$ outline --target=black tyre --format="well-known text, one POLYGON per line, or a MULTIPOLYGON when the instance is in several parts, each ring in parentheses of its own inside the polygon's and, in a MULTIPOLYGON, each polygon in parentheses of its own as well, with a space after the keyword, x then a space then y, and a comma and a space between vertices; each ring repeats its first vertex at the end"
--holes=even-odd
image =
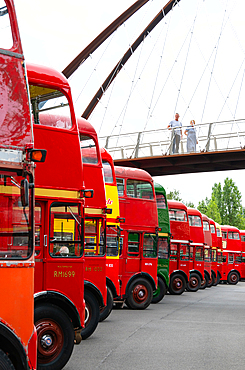
POLYGON ((36 307, 34 311, 34 320, 37 331, 37 369, 54 370, 59 370, 63 368, 68 361, 72 353, 74 345, 74 329, 71 321, 66 313, 58 307, 51 304, 47 304, 36 307))
POLYGON ((204 278, 201 283, 200 289, 205 289, 207 286, 209 279, 209 278, 206 272, 204 272, 204 278))
POLYGON ((146 309, 150 304, 152 300, 153 294, 153 290, 151 285, 146 279, 142 278, 137 278, 129 285, 128 294, 126 301, 127 306, 132 309, 146 309))
POLYGON ((3 370, 15 370, 15 368, 12 363, 8 356, 0 349, 0 369, 3 370))
POLYGON ((164 281, 161 277, 158 277, 158 284, 157 288, 153 293, 153 298, 151 303, 155 303, 153 304, 160 302, 163 298, 167 291, 167 287, 164 281))
POLYGON ((189 280, 187 284, 187 291, 194 292, 195 292, 200 288, 201 284, 201 280, 200 276, 196 273, 191 273, 189 280))
POLYGON ((220 276, 218 271, 217 270, 216 276, 214 282, 214 284, 212 285, 217 286, 219 284, 220 280, 220 276))
POLYGON ((107 287, 107 303, 106 307, 105 307, 100 310, 100 314, 99 321, 101 322, 105 320, 110 314, 112 310, 113 306, 113 295, 109 287, 107 287))
POLYGON ((169 293, 173 295, 180 295, 185 291, 186 287, 186 282, 184 277, 180 274, 175 274, 175 275, 171 277, 170 282, 169 289, 169 293))
POLYGON ((207 287, 209 288, 213 286, 215 282, 215 278, 216 278, 214 273, 215 272, 211 271, 211 277, 209 281, 208 282, 207 287))
POLYGON ((235 271, 231 271, 228 275, 228 276, 227 280, 229 284, 235 285, 237 284, 239 280, 239 276, 237 272, 235 271))
POLYGON ((84 295, 85 303, 85 328, 81 331, 81 335, 83 340, 86 339, 93 334, 93 333, 96 329, 99 321, 100 313, 99 304, 96 298, 93 294, 88 291, 85 291, 84 295))

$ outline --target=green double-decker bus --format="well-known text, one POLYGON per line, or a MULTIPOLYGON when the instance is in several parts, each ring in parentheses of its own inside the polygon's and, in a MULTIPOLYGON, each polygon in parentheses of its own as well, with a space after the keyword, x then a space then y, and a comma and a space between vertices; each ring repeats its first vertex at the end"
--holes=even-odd
POLYGON ((160 184, 154 183, 155 192, 156 194, 158 214, 158 221, 159 231, 158 235, 159 239, 158 262, 158 268, 157 272, 158 278, 158 283, 157 290, 153 294, 152 303, 157 303, 161 301, 166 293, 168 289, 169 283, 169 261, 170 239, 170 228, 169 215, 167 201, 166 192, 164 188, 160 184))

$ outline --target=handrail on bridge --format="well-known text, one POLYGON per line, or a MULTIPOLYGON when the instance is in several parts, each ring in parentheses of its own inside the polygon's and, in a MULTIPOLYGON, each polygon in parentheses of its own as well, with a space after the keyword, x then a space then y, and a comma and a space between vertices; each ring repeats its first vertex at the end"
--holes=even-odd
MULTIPOLYGON (((167 128, 161 129, 151 130, 129 133, 123 133, 119 135, 112 135, 101 137, 99 138, 100 144, 108 150, 114 159, 137 158, 158 156, 161 155, 171 155, 173 140, 173 132, 167 128)), ((230 150, 245 148, 245 119, 240 119, 238 120, 224 121, 199 124, 195 125, 198 143, 196 147, 196 152, 206 152, 230 150)), ((188 138, 183 133, 188 126, 182 126, 182 137, 180 143, 180 147, 179 154, 187 153, 186 143, 188 138)))

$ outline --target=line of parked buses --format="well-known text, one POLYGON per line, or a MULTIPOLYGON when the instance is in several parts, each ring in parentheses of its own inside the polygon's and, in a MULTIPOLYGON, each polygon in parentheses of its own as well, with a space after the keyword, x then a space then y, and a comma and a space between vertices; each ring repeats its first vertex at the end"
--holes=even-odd
POLYGON ((93 334, 99 322, 107 318, 114 307, 121 307, 125 304, 132 309, 143 309, 162 300, 167 291, 171 294, 181 294, 186 290, 193 292, 225 282, 235 284, 245 277, 245 264, 243 260, 245 233, 234 227, 219 225, 195 209, 187 208, 183 203, 171 200, 167 201, 164 188, 154 182, 148 173, 139 169, 114 166, 112 158, 106 150, 99 147, 96 131, 88 121, 75 117, 70 87, 66 78, 55 70, 37 65, 25 64, 12 0, 0 0, 0 15, 8 26, 10 46, 0 45, 0 76, 3 105, 0 121, 0 269, 1 291, 0 322, 0 368, 21 370, 32 369, 61 370, 69 360, 74 346, 93 334))

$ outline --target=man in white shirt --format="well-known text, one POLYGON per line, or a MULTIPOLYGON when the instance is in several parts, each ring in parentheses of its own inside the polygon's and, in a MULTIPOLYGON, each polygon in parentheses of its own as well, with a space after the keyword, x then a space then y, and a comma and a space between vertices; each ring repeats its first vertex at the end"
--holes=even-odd
POLYGON ((179 120, 179 115, 177 112, 175 115, 175 120, 172 120, 167 127, 170 129, 173 129, 173 136, 172 134, 173 141, 172 150, 172 154, 180 152, 179 151, 179 145, 182 134, 182 124, 179 120))

